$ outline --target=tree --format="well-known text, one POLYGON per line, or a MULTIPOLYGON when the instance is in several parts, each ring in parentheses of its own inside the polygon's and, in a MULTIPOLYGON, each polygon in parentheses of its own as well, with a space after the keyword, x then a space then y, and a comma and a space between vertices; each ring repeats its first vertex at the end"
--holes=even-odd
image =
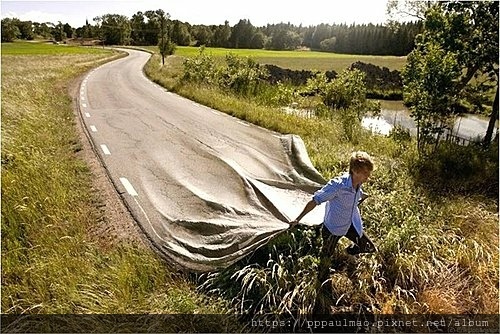
POLYGON ((231 35, 231 28, 228 21, 227 22, 226 20, 224 25, 220 25, 214 29, 214 34, 213 38, 212 43, 213 46, 222 47, 228 47, 229 41, 229 39, 231 35))
POLYGON ((35 36, 35 37, 50 38, 51 36, 51 30, 47 23, 43 23, 33 22, 33 32, 35 36))
MULTIPOLYGON (((448 83, 447 90, 438 93, 445 95, 459 104, 468 103, 477 96, 485 94, 485 89, 495 92, 493 96, 497 96, 498 83, 499 15, 499 3, 495 1, 453 1, 436 3, 425 12, 424 31, 416 40, 416 49, 413 58, 422 55, 420 67, 424 68, 427 64, 426 55, 438 49, 442 56, 447 58, 455 57, 458 68, 458 72, 452 83, 448 83), (475 85, 479 79, 488 83, 481 85, 475 85)), ((488 145, 491 140, 493 129, 492 125, 498 117, 498 107, 494 98, 491 103, 490 125, 484 139, 484 143, 488 145)), ((408 85, 406 95, 411 95, 415 85, 408 85)), ((411 101, 415 109, 419 107, 419 100, 411 101)), ((438 69, 436 73, 429 72, 428 76, 441 75, 438 69)), ((407 75, 413 74, 414 70, 408 70, 407 75)), ((412 78, 406 77, 407 83, 412 78)))
POLYGON ((63 25, 63 30, 66 35, 67 38, 73 38, 73 35, 74 31, 72 27, 67 23, 63 25))
POLYGON ((87 19, 86 18, 86 22, 84 26, 83 25, 82 36, 84 38, 88 38, 92 37, 91 27, 87 19))
POLYGON ((12 42, 21 35, 19 29, 12 18, 5 18, 1 20, 1 42, 12 42))
POLYGON ((417 20, 425 20, 425 14, 435 1, 407 0, 387 0, 387 4, 386 11, 388 17, 392 20, 396 20, 410 18, 417 20))
POLYGON ((255 28, 248 19, 242 19, 232 28, 231 33, 229 40, 229 46, 233 48, 250 48, 250 44, 252 40, 253 36, 255 32, 255 28))
POLYGON ((27 40, 33 40, 34 38, 33 25, 31 21, 20 21, 16 19, 15 20, 20 32, 20 36, 19 38, 27 40))
MULTIPOLYGON (((495 97, 491 106, 489 126, 483 141, 485 145, 489 145, 491 141, 495 122, 498 118, 498 88, 499 80, 498 76, 499 62, 498 56, 499 44, 499 1, 477 2, 450 2, 444 6, 444 15, 454 28, 452 32, 458 32, 456 42, 449 39, 444 39, 444 48, 453 52, 458 52, 461 66, 464 72, 460 79, 459 86, 463 92, 471 83, 475 79, 486 75, 495 91, 495 97)), ((480 89, 477 94, 485 94, 480 89)))
POLYGON ((147 19, 147 21, 145 26, 144 37, 146 46, 147 45, 158 45, 160 34, 159 36, 160 26, 158 18, 156 11, 149 10, 144 13, 144 15, 147 19))
POLYGON ((497 86, 491 114, 490 113, 490 118, 487 130, 485 137, 483 141, 486 146, 488 146, 491 142, 493 135, 494 128, 499 116, 499 90, 498 86, 497 86))
POLYGON ((60 42, 63 41, 66 37, 66 35, 63 28, 63 25, 60 20, 58 24, 53 26, 51 34, 56 42, 60 42))
POLYGON ((433 148, 437 146, 440 136, 445 128, 449 125, 449 121, 453 115, 452 107, 455 103, 458 90, 456 83, 460 74, 456 54, 446 52, 433 42, 425 44, 425 50, 418 49, 411 52, 407 59, 407 63, 402 72, 404 87, 403 95, 405 104, 409 107, 411 115, 417 123, 417 140, 419 152, 424 154, 429 147, 433 148))
POLYGON ((102 37, 105 43, 109 45, 125 45, 129 44, 130 40, 130 35, 131 31, 129 19, 125 15, 111 14, 106 14, 93 20, 101 22, 101 29, 102 37))
POLYGON ((295 50, 301 44, 301 40, 300 36, 296 33, 288 29, 282 28, 274 32, 271 39, 269 46, 270 49, 281 50, 295 50))
POLYGON ((191 42, 191 35, 190 33, 187 25, 183 23, 178 20, 175 20, 172 27, 171 36, 173 42, 178 45, 185 46, 189 46, 191 42))
POLYGON ((130 21, 131 31, 131 40, 134 46, 135 45, 145 45, 145 33, 146 27, 145 18, 144 14, 140 11, 135 14, 132 17, 130 21))
POLYGON ((195 38, 197 42, 196 43, 197 46, 206 45, 210 45, 211 41, 213 35, 212 30, 208 27, 204 25, 197 25, 192 28, 192 34, 194 38, 195 38))
POLYGON ((166 55, 172 55, 175 50, 175 46, 170 39, 168 29, 168 21, 171 16, 160 9, 155 12, 159 23, 160 29, 159 33, 160 37, 158 47, 159 47, 159 51, 162 57, 162 63, 164 66, 164 60, 166 55))
POLYGON ((302 45, 310 48, 312 47, 312 39, 314 32, 314 26, 310 26, 306 28, 305 28, 302 35, 303 37, 302 45))
POLYGON ((333 37, 332 32, 332 28, 330 25, 326 24, 321 24, 317 26, 316 26, 312 34, 311 39, 311 46, 309 46, 313 49, 320 50, 321 48, 321 42, 326 39, 333 37))
POLYGON ((320 46, 321 50, 324 51, 334 51, 334 49, 336 42, 336 37, 332 37, 321 41, 320 46))
POLYGON ((316 92, 324 104, 329 108, 329 112, 333 115, 335 113, 339 114, 341 123, 348 140, 352 142, 356 142, 361 128, 361 121, 363 116, 369 112, 376 114, 380 112, 380 104, 369 101, 366 97, 366 87, 364 81, 364 73, 357 69, 346 69, 335 78, 333 80, 329 80, 324 72, 316 74, 315 77, 308 79, 306 86, 306 91, 312 91, 316 92))
POLYGON ((265 47, 267 39, 265 35, 261 30, 257 30, 253 36, 250 44, 250 48, 255 49, 261 49, 265 47))

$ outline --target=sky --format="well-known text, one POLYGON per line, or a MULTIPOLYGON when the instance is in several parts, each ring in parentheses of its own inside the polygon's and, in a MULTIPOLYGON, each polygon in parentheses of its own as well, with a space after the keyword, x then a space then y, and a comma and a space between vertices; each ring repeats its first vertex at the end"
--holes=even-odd
POLYGON ((124 15, 130 18, 139 11, 162 9, 170 15, 171 19, 175 19, 192 24, 218 25, 228 21, 230 26, 234 26, 241 19, 249 19, 253 26, 264 26, 268 24, 285 22, 305 26, 323 23, 355 23, 359 24, 368 23, 383 23, 387 20, 385 16, 387 0, 248 0, 244 1, 238 0, 146 0, 140 1, 134 0, 48 1, 23 1, 1 0, 1 17, 16 17, 23 21, 62 23, 68 23, 75 28, 82 27, 87 19, 91 25, 94 17, 106 14, 117 14, 124 15))

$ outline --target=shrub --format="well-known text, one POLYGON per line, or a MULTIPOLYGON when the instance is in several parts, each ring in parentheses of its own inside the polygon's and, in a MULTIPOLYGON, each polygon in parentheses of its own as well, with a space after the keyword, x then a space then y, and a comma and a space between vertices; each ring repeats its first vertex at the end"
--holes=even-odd
POLYGON ((184 61, 184 74, 182 80, 186 82, 190 82, 205 83, 209 85, 215 84, 217 83, 218 75, 219 70, 214 56, 208 55, 204 52, 204 48, 200 48, 200 52, 198 56, 191 58, 186 58, 184 61))
POLYGON ((420 182, 434 192, 445 193, 460 193, 465 194, 474 192, 487 194, 495 197, 498 196, 499 178, 498 171, 499 167, 498 160, 498 142, 493 143, 490 147, 485 149, 477 144, 472 144, 468 146, 463 146, 448 142, 443 142, 436 150, 433 154, 421 158, 418 162, 415 170, 416 176, 420 182))
POLYGON ((380 105, 367 100, 366 95, 366 90, 364 82, 364 74, 355 68, 354 70, 346 70, 340 73, 335 79, 331 80, 327 79, 326 74, 322 73, 317 74, 313 79, 309 79, 305 90, 312 91, 316 91, 326 106, 330 108, 332 114, 337 114, 348 140, 356 144, 361 130, 361 119, 367 112, 371 111, 376 114, 380 109, 380 105))
POLYGON ((264 84, 263 80, 267 77, 268 73, 266 69, 258 64, 256 61, 251 58, 242 58, 230 53, 226 57, 226 66, 221 69, 220 73, 218 73, 219 77, 219 86, 229 89, 238 94, 245 96, 254 96, 258 94, 259 90, 264 84))

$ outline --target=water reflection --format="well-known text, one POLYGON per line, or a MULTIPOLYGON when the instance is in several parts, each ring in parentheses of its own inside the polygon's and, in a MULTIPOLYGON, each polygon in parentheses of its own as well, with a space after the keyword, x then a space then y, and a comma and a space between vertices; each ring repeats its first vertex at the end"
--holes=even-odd
POLYGON ((387 122, 384 118, 380 116, 381 117, 364 117, 362 120, 362 126, 367 129, 371 129, 373 132, 378 133, 384 135, 389 135, 392 129, 393 129, 393 125, 387 122))
MULTIPOLYGON (((378 133, 384 135, 389 135, 394 126, 400 126, 409 130, 412 135, 416 135, 416 123, 410 115, 409 110, 403 105, 402 101, 380 101, 381 105, 381 111, 378 117, 369 116, 362 118, 362 126, 367 129, 371 129, 374 133, 378 133)), ((488 126, 489 118, 485 116, 468 114, 464 114, 456 118, 452 134, 460 142, 464 142, 481 139, 485 136, 488 126)), ((305 118, 315 117, 313 110, 302 109, 298 109, 296 104, 292 104, 292 107, 281 108, 286 113, 298 115, 305 118)), ((498 133, 498 120, 496 126, 496 133, 498 133)))
MULTIPOLYGON (((409 129, 411 134, 416 135, 416 124, 410 115, 409 110, 403 105, 402 101, 381 101, 381 112, 379 117, 365 117, 362 121, 362 126, 375 132, 384 135, 388 135, 394 126, 398 125, 404 128, 409 129)), ((479 138, 483 138, 486 133, 489 121, 488 117, 477 115, 465 114, 456 118, 452 134, 457 137, 469 140, 479 138)), ((495 128, 498 133, 498 121, 495 128)))

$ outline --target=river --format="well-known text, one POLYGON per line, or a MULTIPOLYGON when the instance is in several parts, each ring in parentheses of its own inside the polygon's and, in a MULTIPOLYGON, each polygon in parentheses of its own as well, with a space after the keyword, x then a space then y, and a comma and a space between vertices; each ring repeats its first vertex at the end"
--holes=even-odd
MULTIPOLYGON (((384 135, 388 135, 394 127, 398 125, 409 130, 412 135, 416 135, 416 123, 410 115, 409 109, 404 106, 402 101, 390 101, 380 100, 381 104, 381 109, 380 116, 375 117, 367 116, 362 119, 362 126, 367 129, 371 129, 374 133, 378 133, 384 135)), ((456 138, 458 143, 465 143, 471 141, 480 141, 485 136, 490 118, 482 115, 465 114, 456 117, 452 135, 456 138)), ((298 115, 307 118, 314 117, 314 113, 310 110, 298 109, 293 105, 290 107, 282 108, 285 112, 298 115)), ((499 132, 499 125, 497 120, 494 135, 499 132)))
MULTIPOLYGON (((416 125, 410 114, 408 109, 403 105, 402 101, 381 101, 381 112, 379 117, 364 117, 362 121, 363 127, 384 135, 388 135, 395 125, 399 125, 411 131, 409 132, 416 135, 416 125)), ((479 115, 465 114, 456 118, 453 130, 453 135, 467 141, 484 137, 488 126, 489 118, 485 116, 479 115)), ((498 120, 496 126, 496 134, 498 131, 498 120)))

